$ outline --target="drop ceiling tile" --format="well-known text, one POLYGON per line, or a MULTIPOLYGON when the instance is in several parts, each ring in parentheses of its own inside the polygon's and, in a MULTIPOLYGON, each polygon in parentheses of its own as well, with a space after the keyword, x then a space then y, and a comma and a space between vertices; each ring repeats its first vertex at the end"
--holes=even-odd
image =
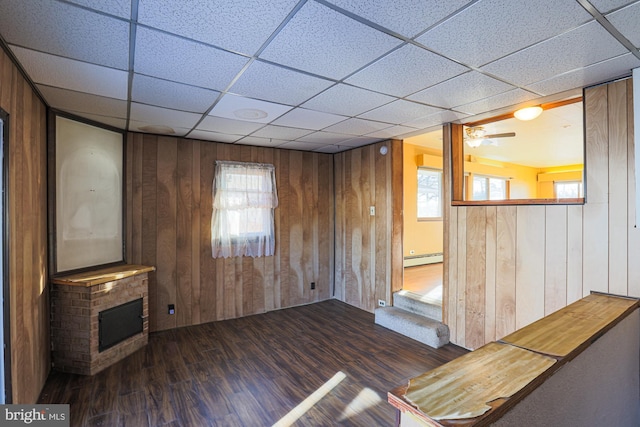
POLYGON ((275 147, 291 141, 287 139, 279 139, 263 138, 251 136, 246 137, 242 138, 236 142, 237 144, 246 145, 258 146, 269 147, 275 147))
POLYGON ((575 1, 530 0, 525 2, 519 1, 485 0, 476 3, 417 38, 417 41, 434 50, 460 62, 478 67, 521 49, 566 31, 592 19, 591 15, 575 1))
POLYGON ((308 1, 265 49, 260 56, 265 59, 329 78, 342 79, 401 43, 401 41, 386 34, 351 19, 331 9, 313 1, 308 1))
POLYGON ((635 2, 636 0, 590 0, 590 3, 599 11, 604 14, 619 8, 635 2))
POLYGON ((137 30, 135 60, 135 72, 187 84, 204 87, 215 90, 224 90, 247 62, 248 58, 230 53, 195 42, 144 28, 140 26, 137 30))
POLYGON ((141 23, 189 38, 197 40, 227 49, 249 55, 253 55, 260 48, 292 10, 299 0, 245 0, 241 1, 233 0, 192 0, 187 3, 173 0, 140 0, 138 11, 138 18, 141 23))
POLYGON ((412 95, 407 99, 445 108, 451 108, 461 105, 466 104, 510 90, 515 89, 515 87, 503 82, 475 71, 471 71, 438 84, 412 95))
POLYGON ((379 142, 385 138, 371 137, 358 137, 354 138, 342 142, 341 145, 351 147, 351 148, 364 146, 379 142))
POLYGON ((573 30, 508 56, 482 67, 483 71, 493 74, 517 86, 525 86, 531 83, 549 78, 556 75, 593 64, 629 52, 596 21, 592 21, 573 30))
POLYGON ((268 123, 281 116, 294 107, 232 95, 227 93, 222 98, 210 112, 209 115, 237 120, 241 120, 260 123, 268 123))
POLYGON ((492 111, 494 110, 511 106, 531 100, 538 97, 536 94, 523 90, 519 88, 478 101, 460 106, 456 108, 459 111, 471 114, 478 114, 492 111))
POLYGON ((83 111, 89 114, 95 114, 117 118, 126 119, 127 115, 127 101, 98 96, 86 93, 72 91, 55 87, 41 85, 37 85, 37 88, 44 97, 49 106, 64 111, 83 111))
POLYGON ((619 77, 630 74, 632 69, 640 67, 640 60, 630 53, 594 65, 567 73, 542 81, 530 85, 526 88, 543 95, 550 95, 577 88, 581 88, 600 83, 619 77))
POLYGON ((397 125, 391 127, 374 132, 368 134, 366 135, 370 137, 383 138, 396 138, 400 135, 413 131, 415 128, 404 126, 397 125))
POLYGON ((346 117, 317 111, 300 108, 296 108, 274 121, 273 124, 283 126, 303 128, 306 129, 319 130, 337 123, 346 119, 346 117))
POLYGON ((108 97, 120 99, 127 99, 128 85, 128 72, 64 58, 14 46, 10 47, 34 83, 56 87, 108 97))
POLYGON ((333 154, 350 149, 351 148, 342 146, 330 145, 326 145, 319 148, 312 150, 315 152, 329 154, 333 154))
POLYGON ((404 125, 415 128, 420 128, 422 129, 437 125, 441 125, 447 123, 454 122, 469 116, 469 115, 464 113, 453 111, 443 111, 435 114, 419 118, 415 120, 404 123, 404 125))
POLYGON ((318 143, 329 144, 338 144, 346 140, 352 139, 353 135, 342 134, 322 131, 318 131, 297 139, 297 141, 318 143))
POLYGON ((167 126, 173 128, 182 128, 189 129, 193 128, 200 119, 202 115, 193 113, 174 110, 131 102, 130 120, 135 121, 142 122, 153 125, 167 126))
POLYGON ((134 132, 138 132, 152 134, 163 135, 171 137, 182 137, 189 133, 190 129, 178 127, 171 127, 174 133, 160 132, 156 132, 149 129, 157 126, 157 123, 153 122, 138 121, 134 120, 129 120, 129 131, 134 132))
POLYGON ((337 84, 302 105, 304 107, 320 111, 348 116, 355 116, 395 100, 393 97, 363 89, 343 84, 337 84))
POLYGON ((277 148, 296 150, 307 151, 312 151, 320 148, 328 144, 314 143, 294 141, 290 141, 278 146, 277 148))
POLYGON ((129 24, 121 20, 109 17, 67 4, 58 2, 34 0, 3 0, 0 16, 0 28, 2 28, 2 35, 8 43, 68 58, 124 70, 128 69, 129 53, 129 24))
POLYGON ((197 130, 218 132, 219 133, 235 135, 247 135, 259 129, 265 124, 238 120, 234 120, 212 116, 206 116, 198 126, 197 130))
POLYGON ((68 0, 72 3, 78 4, 99 11, 126 19, 131 19, 131 0, 68 0))
POLYGON ((299 72, 259 61, 254 61, 231 88, 230 92, 237 94, 259 99, 293 105, 298 105, 332 85, 334 81, 315 77, 299 72))
POLYGON ((178 110, 192 112, 203 113, 208 110, 220 94, 219 92, 147 76, 135 74, 133 79, 132 92, 132 101, 147 104, 178 110))
POLYGON ((192 130, 187 136, 188 138, 214 142, 227 143, 233 143, 243 137, 239 135, 233 135, 217 132, 208 131, 202 130, 192 130))
POLYGON ((294 140, 301 137, 309 134, 313 132, 312 130, 295 128, 271 125, 268 125, 253 133, 252 136, 271 139, 294 140))
POLYGON ((470 0, 463 0, 441 1, 436 0, 424 1, 406 0, 382 1, 340 0, 327 0, 339 7, 402 35, 411 38, 449 15, 470 2, 470 0))
POLYGON ((69 111, 71 114, 99 123, 117 128, 117 129, 126 130, 126 126, 127 122, 125 118, 119 118, 87 113, 83 111, 69 111))
POLYGON ((346 82, 354 85, 400 97, 408 95, 457 75, 467 72, 468 68, 414 45, 405 45, 348 78, 346 82))
POLYGON ((362 118, 395 124, 400 124, 425 116, 436 113, 443 110, 437 108, 428 106, 405 100, 398 100, 363 114, 358 117, 362 118))
POLYGON ((354 135, 363 135, 392 126, 391 124, 357 118, 351 118, 349 119, 326 128, 325 131, 354 135))
POLYGON ((631 41, 636 48, 640 48, 640 1, 634 4, 607 15, 606 18, 630 41, 631 41))

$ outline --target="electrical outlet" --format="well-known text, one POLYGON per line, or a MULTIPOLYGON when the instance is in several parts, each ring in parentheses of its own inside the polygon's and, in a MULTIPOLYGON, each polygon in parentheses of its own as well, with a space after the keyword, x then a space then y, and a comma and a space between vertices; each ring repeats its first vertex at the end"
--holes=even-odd
POLYGON ((370 206, 370 216, 375 216, 375 206, 370 206))
POLYGON ((168 307, 168 314, 170 315, 174 315, 175 313, 175 305, 173 304, 169 304, 168 307))
POLYGON ((378 305, 381 307, 385 307, 386 305, 386 301, 381 299, 378 300, 378 305))
POLYGON ((316 289, 316 285, 315 282, 311 282, 310 284, 311 290, 315 290, 316 289))

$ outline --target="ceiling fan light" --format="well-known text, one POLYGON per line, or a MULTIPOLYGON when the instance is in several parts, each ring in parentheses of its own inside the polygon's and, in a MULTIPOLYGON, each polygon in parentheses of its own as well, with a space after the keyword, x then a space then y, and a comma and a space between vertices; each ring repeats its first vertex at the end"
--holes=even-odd
POLYGON ((467 145, 472 148, 476 148, 480 146, 482 144, 483 140, 482 138, 475 138, 471 139, 471 138, 466 140, 467 145))
POLYGON ((515 111, 514 116, 518 119, 524 121, 532 120, 536 118, 541 114, 543 110, 541 106, 533 106, 531 107, 523 108, 515 111))

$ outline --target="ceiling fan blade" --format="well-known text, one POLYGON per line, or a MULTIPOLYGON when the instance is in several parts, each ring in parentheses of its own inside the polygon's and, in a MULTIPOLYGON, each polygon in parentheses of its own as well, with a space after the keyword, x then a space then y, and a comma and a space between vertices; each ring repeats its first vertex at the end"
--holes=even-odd
POLYGON ((485 138, 489 139, 492 138, 514 137, 515 137, 517 133, 513 132, 507 132, 509 133, 505 133, 495 134, 485 135, 485 138))

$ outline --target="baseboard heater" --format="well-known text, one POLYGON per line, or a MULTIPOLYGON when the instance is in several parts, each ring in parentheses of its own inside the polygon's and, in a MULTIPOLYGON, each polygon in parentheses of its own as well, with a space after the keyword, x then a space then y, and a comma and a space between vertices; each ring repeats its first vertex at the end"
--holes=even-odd
POLYGON ((443 262, 443 253, 434 253, 430 254, 413 255, 404 257, 404 267, 408 267, 443 262))

